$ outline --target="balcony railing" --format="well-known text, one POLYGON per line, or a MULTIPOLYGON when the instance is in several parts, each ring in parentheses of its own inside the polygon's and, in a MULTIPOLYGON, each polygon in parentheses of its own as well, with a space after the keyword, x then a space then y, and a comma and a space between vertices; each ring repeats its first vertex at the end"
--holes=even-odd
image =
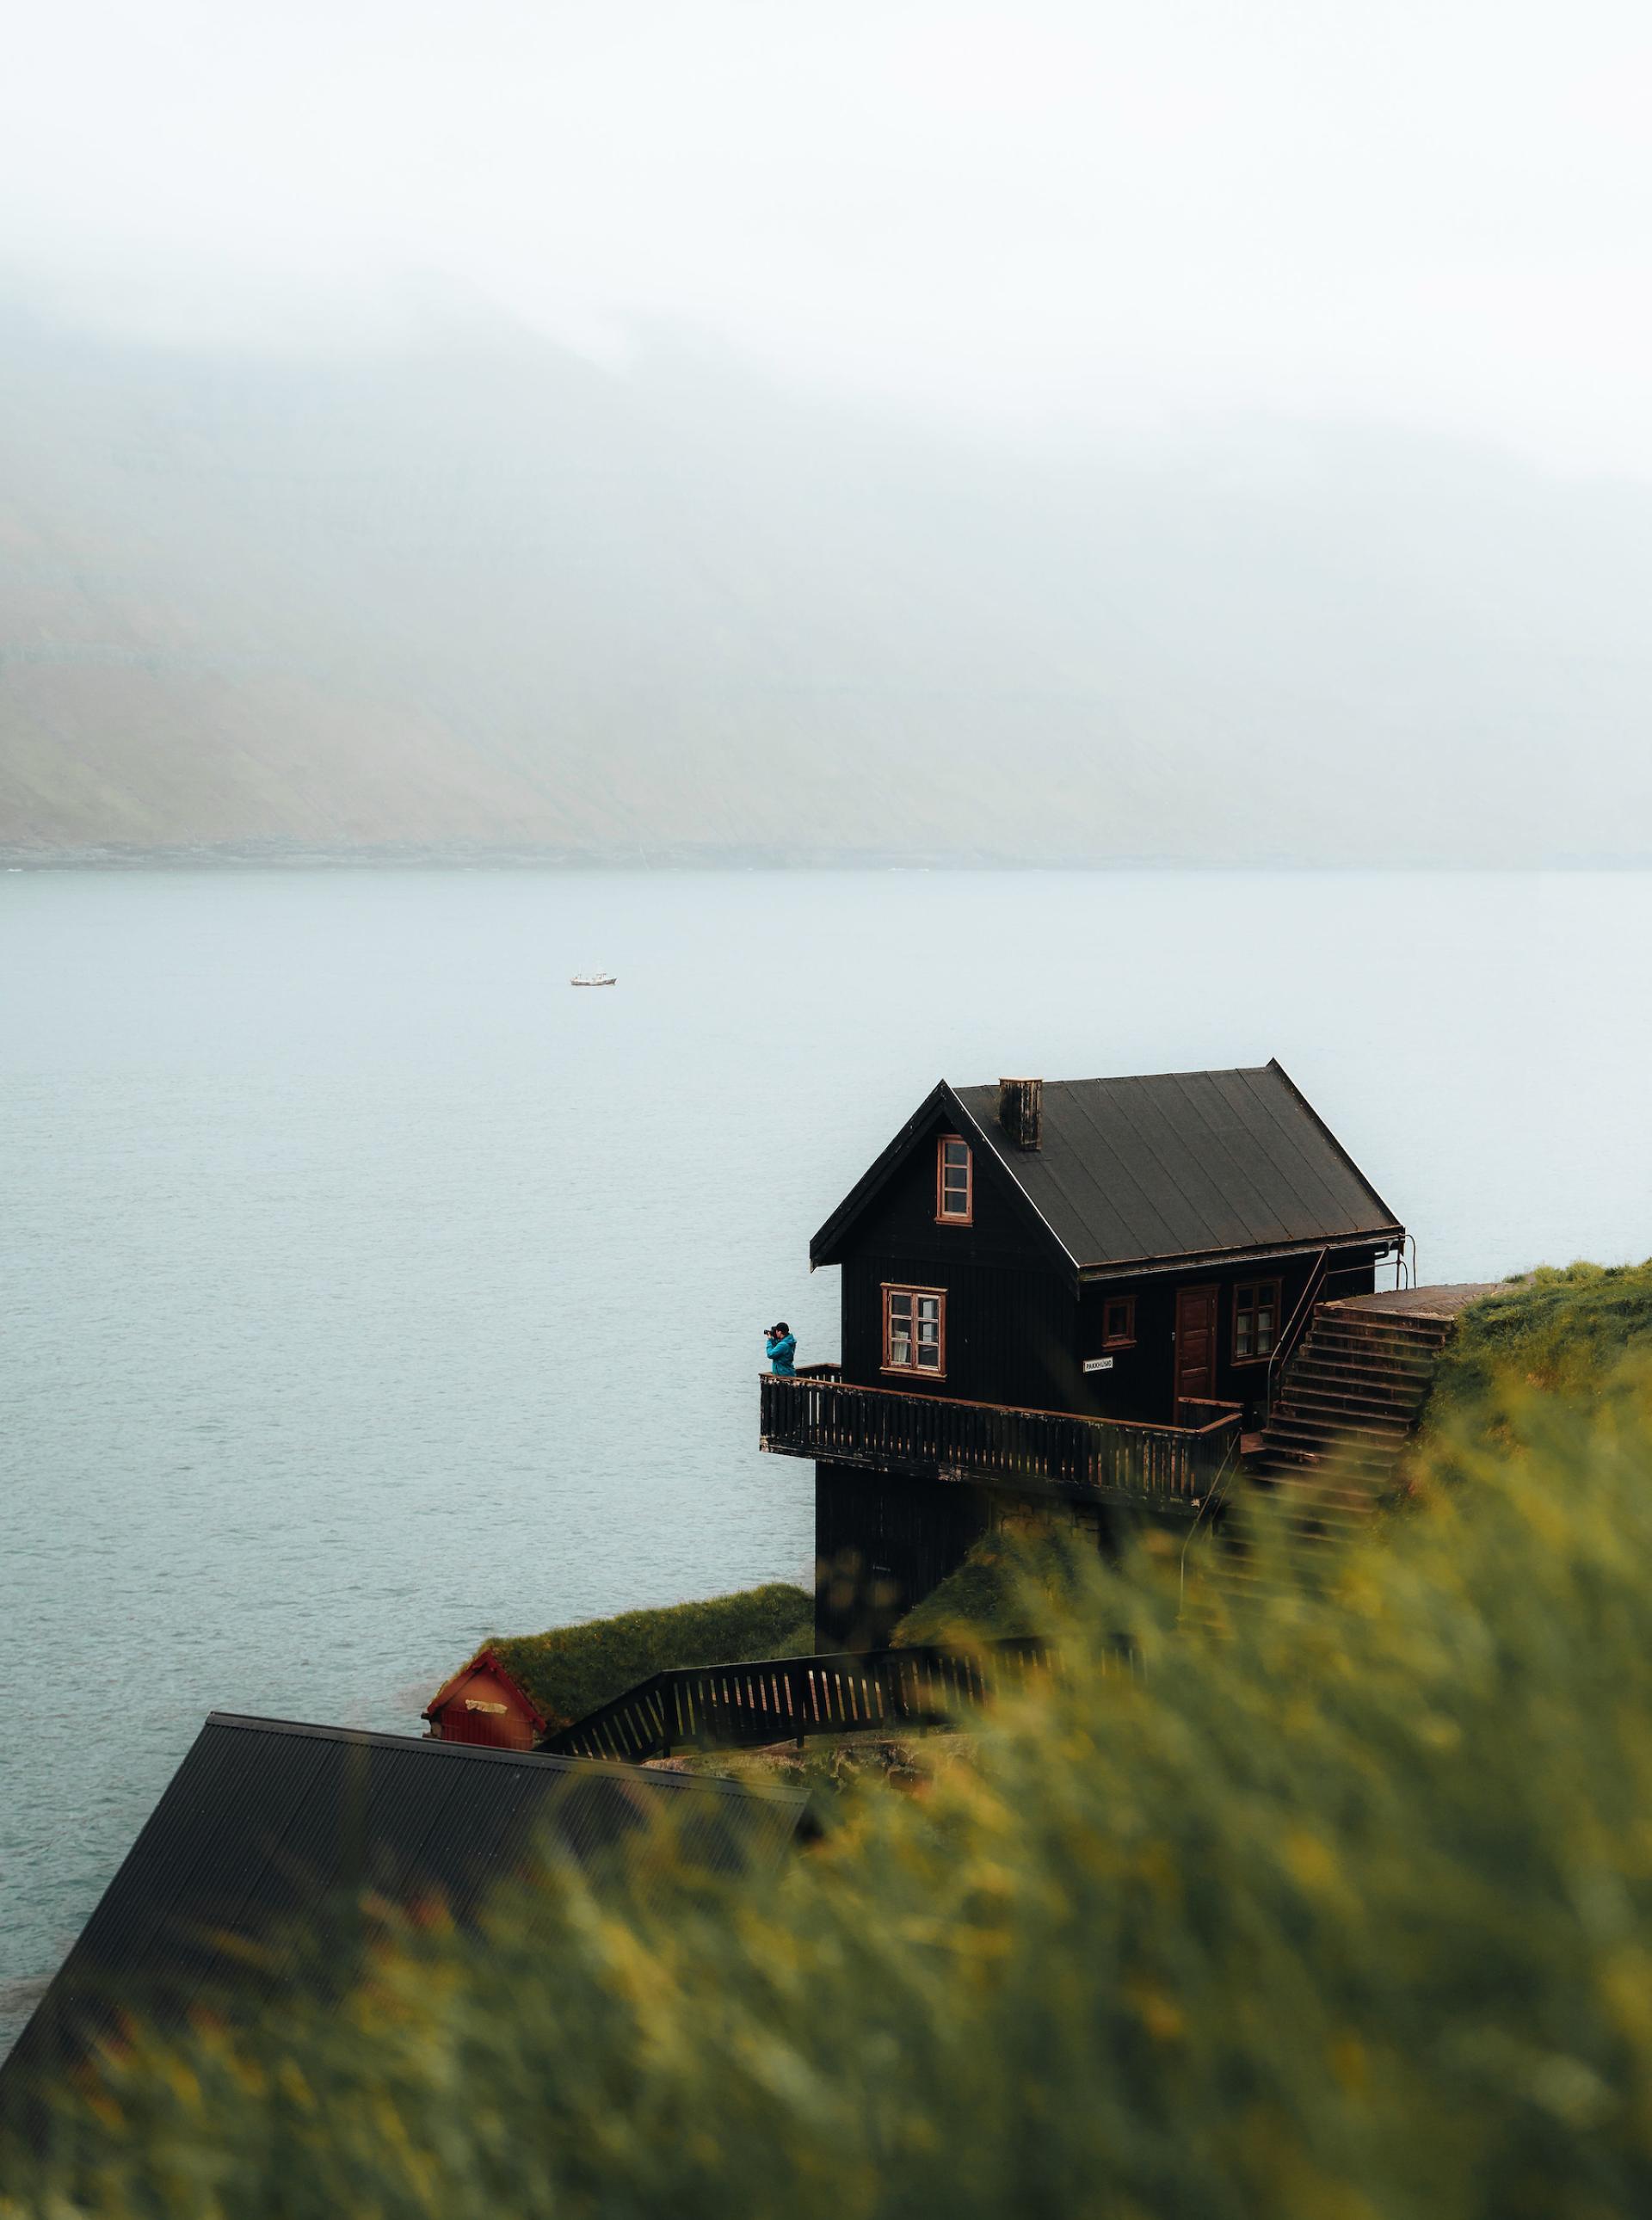
POLYGON ((845 1384, 837 1367, 818 1366, 792 1376, 764 1375, 761 1381, 761 1447, 769 1451, 945 1480, 994 1481, 1069 1496, 1088 1496, 1194 1515, 1239 1450, 1240 1412, 1237 1406, 1203 1404, 1183 1413, 1202 1423, 1176 1426, 1116 1421, 845 1384))

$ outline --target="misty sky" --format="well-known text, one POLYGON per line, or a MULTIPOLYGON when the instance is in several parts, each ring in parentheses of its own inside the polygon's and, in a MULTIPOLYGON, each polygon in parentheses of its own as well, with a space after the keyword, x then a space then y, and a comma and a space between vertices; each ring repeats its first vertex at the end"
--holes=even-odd
POLYGON ((473 290, 608 359, 623 360, 637 319, 664 316, 805 375, 1065 439, 1084 425, 1135 436, 1215 411, 1375 416, 1493 439, 1562 467, 1652 473, 1651 10, 1606 0, 1523 6, 1516 0, 1138 0, 1136 5, 775 4, 775 0, 57 0, 9 17, 0 86, 0 257, 15 289, 140 334, 327 344, 378 334, 432 301, 473 290))

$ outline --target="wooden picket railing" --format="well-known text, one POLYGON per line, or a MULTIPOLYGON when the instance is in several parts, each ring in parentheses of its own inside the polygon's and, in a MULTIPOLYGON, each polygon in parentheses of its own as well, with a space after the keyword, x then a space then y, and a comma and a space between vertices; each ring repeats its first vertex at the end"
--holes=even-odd
MULTIPOLYGON (((932 1647, 821 1655, 661 1671, 576 1724, 543 1737, 538 1748, 554 1754, 637 1762, 685 1748, 751 1747, 832 1733, 929 1727, 946 1724, 1000 1688, 1021 1686, 1050 1663, 1046 1646, 1032 1638, 994 1642, 966 1656, 932 1647)), ((1117 1651, 1120 1672, 1133 1669, 1133 1653, 1122 1643, 1117 1651)))
POLYGON ((1060 1412, 990 1405, 844 1383, 836 1367, 820 1366, 790 1376, 767 1375, 761 1377, 761 1446, 768 1451, 951 1480, 999 1481, 1070 1494, 1088 1494, 1192 1517, 1238 1454, 1241 1414, 1237 1406, 1203 1404, 1186 1414, 1203 1423, 1178 1426, 1109 1420, 1060 1412))

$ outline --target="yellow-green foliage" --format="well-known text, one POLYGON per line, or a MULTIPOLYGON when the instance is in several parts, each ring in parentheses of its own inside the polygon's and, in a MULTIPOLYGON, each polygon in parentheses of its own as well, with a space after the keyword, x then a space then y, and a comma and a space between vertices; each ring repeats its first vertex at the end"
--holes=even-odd
POLYGON ((1454 1412, 1476 1411, 1493 1431, 1500 1425, 1511 1399, 1532 1388, 1575 1395, 1594 1394, 1626 1356, 1645 1356, 1652 1349, 1652 1263, 1616 1268, 1579 1263, 1564 1269, 1543 1268, 1466 1311, 1443 1355, 1427 1414, 1431 1427, 1454 1412))
POLYGON ((625 1613, 534 1636, 491 1638, 485 1646, 494 1651, 553 1724, 570 1724, 662 1669, 800 1654, 814 1650, 813 1600, 804 1589, 787 1584, 772 1583, 719 1598, 625 1613))
POLYGON ((203 2030, 178 2054, 136 2047, 82 2111, 83 2168, 55 2206, 15 2167, 9 2214, 134 2220, 1599 2220, 1652 2211, 1652 1386, 1643 1378, 1591 1410, 1530 1396, 1506 1401, 1508 1446, 1445 1427, 1425 1458, 1418 1506, 1368 1543, 1296 1569, 1263 1519, 1251 1525, 1280 1578, 1221 1631, 1176 1632, 1170 1567, 1143 1553, 1059 1625, 1066 1674, 991 1721, 973 1767, 953 1766, 921 1797, 868 1791, 824 1846, 727 1896, 685 1883, 676 1905, 648 1912, 554 1873, 539 1886, 550 1936, 506 1902, 485 1939, 408 1934, 340 2013, 293 1999, 241 2040, 203 2030), (1088 1628, 1131 1631, 1147 1668, 1136 1681, 1087 1667, 1088 1628))

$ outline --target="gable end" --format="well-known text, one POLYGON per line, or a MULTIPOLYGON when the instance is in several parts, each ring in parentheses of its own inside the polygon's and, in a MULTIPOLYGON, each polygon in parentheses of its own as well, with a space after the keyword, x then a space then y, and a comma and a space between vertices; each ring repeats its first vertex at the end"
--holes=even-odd
POLYGON ((900 1173, 938 1121, 944 1119, 949 1128, 969 1142, 979 1164, 988 1163, 1005 1173, 1007 1188, 1052 1252, 1052 1262, 1077 1281, 1077 1264, 999 1151, 990 1134, 949 1083, 942 1079, 913 1113, 813 1238, 809 1251, 811 1270, 843 1262, 852 1229, 900 1173))

